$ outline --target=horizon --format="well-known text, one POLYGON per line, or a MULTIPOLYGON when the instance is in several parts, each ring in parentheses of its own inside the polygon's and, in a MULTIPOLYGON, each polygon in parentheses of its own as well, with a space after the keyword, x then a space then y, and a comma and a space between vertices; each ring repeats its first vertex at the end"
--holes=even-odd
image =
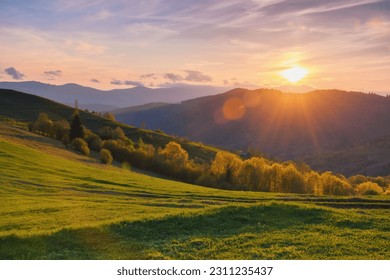
POLYGON ((192 88, 200 87, 219 88, 222 90, 221 94, 237 89, 252 90, 266 90, 268 89, 277 90, 284 93, 301 94, 309 93, 315 91, 323 91, 321 90, 330 91, 335 90, 337 91, 354 92, 366 94, 374 94, 382 96, 386 96, 390 95, 390 91, 367 91, 351 90, 340 88, 317 88, 304 84, 288 84, 280 86, 270 87, 253 87, 249 88, 239 87, 229 87, 217 86, 201 84, 174 84, 166 85, 159 87, 150 87, 146 85, 140 85, 120 88, 116 87, 101 89, 92 85, 85 85, 73 82, 59 83, 57 84, 48 82, 31 80, 21 81, 4 81, 0 80, 0 83, 38 83, 50 86, 59 86, 74 85, 100 91, 108 92, 118 90, 132 90, 137 88, 154 89, 165 89, 192 88))
POLYGON ((207 1, 139 1, 130 4, 120 1, 101 1, 94 3, 82 0, 69 2, 61 0, 53 1, 35 1, 1 2, 0 7, 0 33, 5 43, 0 46, 0 51, 6 55, 0 63, 0 81, 24 81, 31 80, 57 85, 73 83, 102 90, 135 86, 155 87, 169 87, 176 84, 197 85, 236 88, 273 88, 281 86, 307 85, 316 88, 335 88, 351 91, 389 93, 390 51, 389 39, 390 29, 390 2, 381 0, 341 1, 334 0, 323 2, 305 0, 298 3, 283 0, 245 1, 231 0, 218 3, 207 1))

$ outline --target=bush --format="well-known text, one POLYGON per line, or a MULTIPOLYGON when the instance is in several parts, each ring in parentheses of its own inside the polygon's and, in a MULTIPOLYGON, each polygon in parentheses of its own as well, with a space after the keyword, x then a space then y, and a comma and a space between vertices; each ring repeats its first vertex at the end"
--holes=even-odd
POLYGON ((90 148, 95 151, 100 151, 103 145, 103 141, 97 136, 97 137, 93 139, 93 140, 90 144, 90 148))
POLYGON ((111 164, 113 160, 113 158, 110 151, 106 149, 101 149, 100 152, 100 158, 102 162, 102 163, 107 164, 111 164))
POLYGON ((103 145, 103 142, 99 136, 94 133, 90 131, 87 131, 85 139, 88 144, 89 148, 95 151, 100 151, 103 145))
POLYGON ((126 137, 124 132, 121 127, 116 127, 116 128, 112 130, 112 139, 115 140, 122 139, 126 139, 126 137))
POLYGON ((126 144, 119 140, 107 140, 103 141, 103 147, 111 152, 115 160, 122 162, 129 161, 130 156, 131 158, 131 154, 134 150, 134 147, 126 144))
POLYGON ((84 155, 89 155, 90 150, 89 149, 87 144, 83 139, 79 138, 74 138, 71 143, 73 147, 76 151, 80 152, 84 155))
POLYGON ((108 126, 104 126, 104 127, 99 128, 97 134, 104 140, 125 140, 127 139, 124 132, 122 128, 118 127, 117 126, 114 130, 112 127, 108 126))
POLYGON ((358 194, 365 195, 378 195, 383 194, 383 190, 377 183, 369 182, 365 182, 360 184, 355 189, 358 194))
POLYGON ((62 141, 63 142, 68 138, 70 129, 70 125, 69 122, 63 119, 62 120, 54 121, 52 131, 53 137, 54 137, 58 140, 62 141))

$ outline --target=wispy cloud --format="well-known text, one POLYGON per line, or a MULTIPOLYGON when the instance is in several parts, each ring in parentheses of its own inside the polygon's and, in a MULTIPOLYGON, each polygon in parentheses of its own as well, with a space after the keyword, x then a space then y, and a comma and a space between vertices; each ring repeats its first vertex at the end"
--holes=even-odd
POLYGON ((49 71, 45 71, 43 72, 44 74, 45 75, 53 78, 54 76, 59 77, 62 75, 62 71, 60 70, 51 70, 49 71))
POLYGON ((174 83, 182 81, 184 78, 180 75, 172 73, 167 73, 163 74, 163 77, 171 82, 175 82, 174 83))
POLYGON ((182 71, 188 73, 184 76, 178 74, 172 73, 167 73, 163 74, 163 77, 170 82, 171 82, 175 83, 184 81, 191 82, 199 83, 206 82, 212 82, 213 80, 211 76, 203 73, 199 71, 189 70, 182 71))
POLYGON ((154 73, 147 73, 149 74, 144 74, 140 75, 140 78, 143 79, 151 79, 156 80, 158 78, 158 74, 154 73))
POLYGON ((195 82, 212 82, 212 80, 213 80, 211 76, 203 73, 199 71, 187 70, 184 71, 187 72, 187 76, 184 78, 186 81, 195 82))
POLYGON ((96 83, 100 83, 101 82, 97 79, 90 79, 90 82, 96 83))
POLYGON ((137 86, 144 86, 144 84, 143 83, 138 81, 124 80, 119 80, 115 79, 111 81, 111 84, 116 85, 120 85, 137 86))

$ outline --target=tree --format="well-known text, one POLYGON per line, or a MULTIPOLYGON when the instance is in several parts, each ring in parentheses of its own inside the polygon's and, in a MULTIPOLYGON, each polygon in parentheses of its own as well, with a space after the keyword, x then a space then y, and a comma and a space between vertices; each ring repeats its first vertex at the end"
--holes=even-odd
POLYGON ((67 142, 68 134, 69 136, 70 127, 69 122, 63 119, 62 120, 54 121, 53 126, 53 135, 56 139, 61 141, 63 142, 67 142))
POLYGON ((40 113, 37 120, 34 124, 33 126, 33 130, 37 131, 44 135, 48 135, 51 133, 53 125, 53 122, 49 119, 47 114, 45 113, 40 113))
POLYGON ((230 153, 224 152, 218 152, 215 157, 211 165, 210 171, 212 175, 216 176, 218 181, 221 183, 226 183, 234 185, 238 184, 238 175, 242 166, 242 160, 237 156, 230 153))
POLYGON ((116 128, 112 130, 112 139, 114 140, 121 139, 125 139, 126 137, 124 132, 121 127, 116 127, 116 128))
POLYGON ((303 175, 298 171, 294 165, 290 163, 285 167, 284 168, 281 175, 281 182, 282 192, 304 193, 305 191, 305 179, 303 175))
POLYGON ((76 109, 73 114, 72 116, 69 135, 69 140, 71 141, 76 138, 81 138, 82 140, 85 136, 85 132, 80 118, 79 111, 76 109))
POLYGON ((187 166, 189 162, 189 157, 187 151, 186 151, 182 148, 180 144, 177 143, 172 141, 173 142, 169 142, 166 146, 160 153, 163 157, 166 163, 171 166, 175 169, 181 169, 187 167, 187 166))
POLYGON ((371 182, 362 182, 364 183, 360 183, 355 189, 358 194, 365 195, 378 195, 383 194, 384 191, 383 190, 377 183, 371 182))

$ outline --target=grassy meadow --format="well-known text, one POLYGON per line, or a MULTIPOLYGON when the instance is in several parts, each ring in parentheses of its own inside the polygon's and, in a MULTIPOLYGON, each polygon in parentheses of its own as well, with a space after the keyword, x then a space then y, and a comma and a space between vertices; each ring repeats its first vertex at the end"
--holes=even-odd
POLYGON ((104 166, 92 157, 85 157, 66 149, 60 142, 4 124, 0 124, 0 259, 390 259, 390 200, 388 196, 357 198, 261 193, 212 189, 173 181, 134 171, 129 167, 104 166))

